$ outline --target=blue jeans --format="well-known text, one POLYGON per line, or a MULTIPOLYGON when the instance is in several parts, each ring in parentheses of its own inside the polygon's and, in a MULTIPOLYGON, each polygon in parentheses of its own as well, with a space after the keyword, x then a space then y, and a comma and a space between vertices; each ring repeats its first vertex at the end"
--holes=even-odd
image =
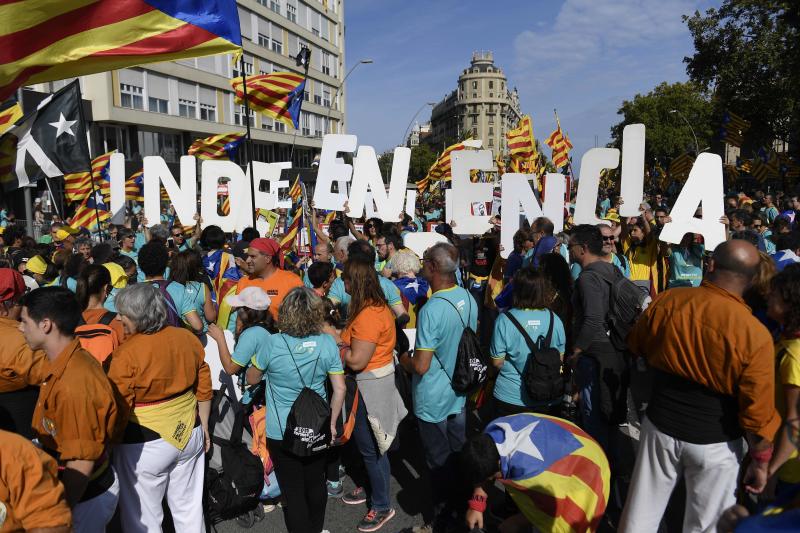
POLYGON ((578 414, 581 428, 597 441, 605 452, 609 460, 613 464, 613 457, 617 450, 612 441, 616 432, 614 425, 609 423, 608 419, 602 412, 601 406, 600 375, 600 365, 594 357, 583 355, 578 358, 575 373, 575 378, 580 394, 578 414))
POLYGON ((448 503, 456 505, 461 502, 457 488, 461 485, 457 464, 457 455, 461 450, 466 439, 466 409, 462 408, 459 414, 451 415, 439 423, 434 423, 418 420, 419 435, 423 445, 426 462, 431 474, 433 493, 434 514, 438 515, 444 510, 448 503))
POLYGON ((385 511, 391 508, 390 485, 391 473, 388 455, 379 453, 372 429, 368 421, 366 409, 363 399, 357 410, 355 425, 353 431, 353 437, 362 456, 369 480, 370 488, 370 508, 379 511, 385 511))

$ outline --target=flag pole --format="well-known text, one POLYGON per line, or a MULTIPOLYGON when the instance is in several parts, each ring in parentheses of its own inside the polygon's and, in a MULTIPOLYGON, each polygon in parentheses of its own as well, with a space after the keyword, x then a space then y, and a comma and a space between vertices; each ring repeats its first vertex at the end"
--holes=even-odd
POLYGON ((255 230, 257 219, 255 197, 255 187, 256 179, 254 174, 252 152, 253 154, 252 144, 252 140, 250 124, 250 117, 251 111, 249 107, 248 91, 246 83, 246 75, 244 57, 244 49, 240 56, 240 70, 242 77, 242 81, 245 110, 246 112, 245 118, 246 130, 246 141, 245 146, 251 178, 250 187, 252 222, 252 226, 255 230))
MULTIPOLYGON (((88 167, 89 165, 89 174, 92 191, 92 196, 94 200, 94 207, 95 211, 98 236, 101 242, 104 241, 96 195, 96 188, 94 180, 92 160, 91 157, 91 148, 88 144, 88 137, 87 139, 87 153, 89 156, 88 167)), ((76 79, 77 88, 78 96, 78 107, 80 120, 85 129, 88 127, 84 116, 84 112, 82 102, 82 96, 80 84, 76 79)))
MULTIPOLYGON (((310 65, 310 51, 304 46, 298 53, 297 59, 303 61, 304 61, 304 84, 308 77, 308 73, 310 65)), ((297 138, 298 128, 295 128, 290 154, 290 161, 293 161, 293 156, 297 138)), ((304 100, 304 94, 300 97, 304 100)), ((300 66, 301 62, 297 64, 300 66)), ((305 86, 304 88, 304 93, 305 93, 305 86)))

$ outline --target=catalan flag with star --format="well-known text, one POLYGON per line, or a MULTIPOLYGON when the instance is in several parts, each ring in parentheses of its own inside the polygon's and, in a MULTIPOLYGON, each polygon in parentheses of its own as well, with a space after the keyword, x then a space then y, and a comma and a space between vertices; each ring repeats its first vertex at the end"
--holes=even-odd
POLYGON ((69 225, 74 229, 85 228, 90 231, 94 231, 98 228, 98 224, 109 219, 111 215, 107 204, 104 200, 101 192, 97 191, 87 196, 81 203, 75 211, 69 225))
MULTIPOLYGON (((247 103, 250 108, 288 125, 298 129, 306 79, 302 75, 289 72, 275 72, 273 73, 246 77, 247 103)), ((235 94, 234 98, 236 105, 244 105, 245 99, 245 89, 242 76, 231 80, 231 84, 235 94)))
POLYGON ((244 139, 244 134, 240 133, 228 133, 195 140, 187 151, 188 155, 193 155, 201 159, 233 159, 240 145, 244 139))
POLYGON ((9 128, 17 122, 22 116, 22 109, 19 103, 16 100, 10 99, 0 104, 0 134, 4 133, 9 128))
POLYGON ((536 530, 558 533, 575 533, 596 530, 605 511, 610 491, 610 470, 608 460, 599 444, 575 424, 556 417, 530 413, 525 413, 495 419, 484 431, 494 441, 500 457, 501 482, 520 510, 536 530))
POLYGON ((94 178, 94 186, 96 190, 100 190, 105 198, 108 198, 110 191, 110 181, 108 178, 108 168, 110 161, 110 156, 116 152, 116 149, 92 159, 91 172, 71 173, 64 176, 65 187, 64 191, 66 202, 81 202, 92 193, 92 178, 94 178))
POLYGON ((281 250, 288 251, 292 249, 296 242, 297 237, 302 228, 303 220, 303 213, 302 190, 298 174, 288 193, 292 199, 292 208, 293 218, 285 234, 280 242, 281 250))
POLYGON ((557 120, 557 128, 551 134, 545 142, 552 149, 552 161, 557 170, 568 164, 569 158, 569 152, 573 147, 568 137, 563 133, 560 125, 560 121, 557 120))
POLYGON ((721 140, 733 146, 741 147, 743 143, 743 136, 750 127, 751 123, 740 116, 728 111, 723 114, 722 125, 719 136, 721 140))
POLYGON ((147 63, 240 51, 242 44, 236 0, 8 0, 0 3, 0 96, 0 100, 6 99, 20 86, 74 77, 147 63))
POLYGON ((508 148, 510 155, 512 168, 521 169, 524 163, 528 170, 535 172, 538 170, 538 155, 533 130, 532 120, 529 115, 525 115, 519 123, 518 127, 506 133, 508 148))

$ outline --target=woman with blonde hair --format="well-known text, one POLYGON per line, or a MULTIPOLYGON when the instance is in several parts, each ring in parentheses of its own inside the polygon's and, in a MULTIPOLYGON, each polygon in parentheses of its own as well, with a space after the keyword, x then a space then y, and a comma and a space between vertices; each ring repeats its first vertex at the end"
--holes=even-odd
POLYGON ((410 318, 406 328, 415 328, 417 312, 427 300, 430 287, 426 279, 416 276, 421 269, 421 262, 418 256, 409 249, 403 249, 398 251, 388 260, 387 267, 391 272, 392 280, 401 293, 402 302, 410 318))

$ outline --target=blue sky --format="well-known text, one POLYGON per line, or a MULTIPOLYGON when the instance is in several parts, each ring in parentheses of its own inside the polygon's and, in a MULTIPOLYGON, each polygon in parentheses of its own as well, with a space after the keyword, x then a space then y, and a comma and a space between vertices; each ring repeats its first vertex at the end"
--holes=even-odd
MULTIPOLYGON (((609 140, 609 128, 621 118, 616 114, 623 100, 648 91, 662 81, 674 82, 687 80, 683 58, 693 52, 691 37, 680 16, 721 4, 719 0, 530 0, 485 2, 445 0, 345 0, 346 60, 348 69, 362 58, 373 58, 374 64, 359 66, 347 80, 347 132, 359 136, 359 143, 374 146, 379 153, 400 143, 409 121, 421 104, 439 100, 455 88, 460 72, 469 65, 473 51, 493 50, 495 63, 505 71, 509 87, 518 87, 523 112, 532 115, 535 135, 542 142, 555 127, 553 108, 557 108, 562 126, 576 147, 572 153, 576 163, 590 147, 605 145, 609 140)), ((430 108, 419 114, 420 123, 429 119, 430 108)))

